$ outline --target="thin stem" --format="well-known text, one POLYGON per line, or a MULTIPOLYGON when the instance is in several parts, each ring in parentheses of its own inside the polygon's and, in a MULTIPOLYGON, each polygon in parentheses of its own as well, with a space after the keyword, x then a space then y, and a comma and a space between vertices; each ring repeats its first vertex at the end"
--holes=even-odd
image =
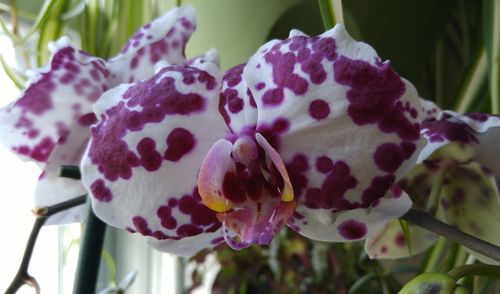
POLYGON ((40 289, 36 279, 28 274, 28 269, 34 249, 40 230, 48 218, 53 215, 60 212, 85 203, 87 196, 83 195, 78 197, 77 197, 61 203, 46 207, 34 209, 36 219, 28 240, 26 246, 20 266, 16 275, 6 291, 6 294, 16 293, 20 287, 26 284, 35 288, 36 293, 40 293, 40 289))
POLYGON ((176 6, 178 7, 182 6, 182 0, 176 0, 176 6))
POLYGON ((431 190, 429 199, 428 204, 426 208, 426 211, 432 215, 436 215, 435 214, 439 205, 439 202, 443 185, 444 179, 448 171, 448 167, 446 165, 444 168, 440 169, 440 170, 434 180, 431 190))
POLYGON ((491 24, 492 24, 491 33, 492 34, 490 58, 491 58, 490 77, 490 92, 492 112, 494 114, 500 114, 500 1, 492 1, 493 11, 492 19, 491 24))
POLYGON ((433 232, 443 236, 479 253, 498 261, 500 261, 500 247, 477 238, 461 231, 436 219, 431 215, 425 212, 417 210, 412 208, 405 214, 401 218, 409 222, 433 232))
POLYGON ((487 56, 486 51, 483 46, 479 51, 479 53, 475 56, 474 61, 471 66, 467 71, 465 77, 461 83, 458 93, 453 101, 459 101, 456 105, 455 110, 459 112, 467 112, 470 108, 478 95, 477 95, 487 78, 487 56))
POLYGON ((79 256, 75 282, 74 284, 73 293, 75 294, 96 293, 96 285, 98 277, 99 269, 106 228, 106 224, 104 223, 94 214, 92 209, 89 209, 89 212, 82 245, 79 256))
POLYGON ((500 266, 495 265, 483 264, 472 264, 468 265, 464 265, 453 269, 447 273, 451 277, 456 280, 458 280, 464 277, 473 275, 490 277, 500 279, 500 266))
POLYGON ((435 243, 432 249, 428 258, 422 267, 423 268, 423 272, 434 272, 438 271, 439 266, 445 247, 446 243, 446 239, 441 237, 435 243))
POLYGON ((12 0, 10 1, 11 5, 11 16, 12 28, 12 32, 15 36, 19 37, 19 33, 18 28, 19 26, 18 17, 17 0, 12 0))
POLYGON ((318 0, 318 2, 325 30, 326 30, 332 29, 336 22, 335 17, 333 10, 332 2, 329 0, 318 0))

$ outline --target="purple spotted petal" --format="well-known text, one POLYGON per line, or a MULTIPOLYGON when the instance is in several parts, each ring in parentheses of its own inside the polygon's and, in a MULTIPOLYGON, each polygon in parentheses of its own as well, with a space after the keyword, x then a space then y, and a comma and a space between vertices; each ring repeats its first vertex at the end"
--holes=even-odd
POLYGON ((500 163, 497 159, 497 154, 500 147, 500 117, 498 116, 481 113, 471 113, 463 115, 450 111, 443 111, 438 113, 434 119, 425 120, 422 124, 421 134, 428 141, 419 156, 418 162, 422 162, 440 148, 451 143, 456 143, 464 147, 468 146, 474 150, 473 157, 500 178, 500 163))
POLYGON ((216 66, 220 68, 220 56, 217 50, 215 49, 209 49, 204 55, 198 56, 195 57, 190 59, 187 64, 191 66, 196 66, 194 65, 209 62, 215 64, 216 66))
MULTIPOLYGON (((460 230, 496 245, 500 247, 500 227, 498 223, 500 212, 500 199, 495 177, 476 162, 457 165, 449 169, 446 175, 440 202, 443 213, 443 221, 460 229, 460 230)), ((474 252, 471 253, 481 261, 493 264, 498 264, 498 262, 474 252)))
POLYGON ((156 19, 139 29, 125 45, 119 55, 109 60, 107 67, 111 74, 109 81, 109 86, 112 87, 118 84, 137 81, 149 77, 153 74, 154 65, 158 62, 163 60, 171 64, 183 64, 187 62, 184 53, 185 46, 188 40, 195 29, 196 23, 194 9, 190 6, 184 6, 179 8, 175 8, 171 10, 166 14, 156 19))
POLYGON ((365 246, 365 250, 371 258, 382 259, 389 259, 409 257, 410 255, 415 255, 420 253, 431 246, 437 238, 435 234, 431 232, 409 224, 410 240, 406 239, 400 224, 398 220, 390 220, 382 229, 366 239, 365 246))
MULTIPOLYGON (((37 184, 35 192, 35 205, 41 207, 56 204, 87 193, 80 180, 71 179, 59 177, 60 165, 79 165, 90 136, 90 131, 88 127, 77 124, 73 124, 69 129, 67 136, 62 137, 55 146, 51 155, 46 164, 37 184)), ((67 210, 50 217, 45 224, 62 224, 82 221, 86 214, 86 205, 80 205, 80 206, 67 210)))
MULTIPOLYGON (((272 41, 261 47, 245 66, 243 77, 256 102, 258 114, 256 130, 263 135, 279 153, 286 164, 298 202, 298 213, 306 217, 307 221, 328 224, 337 215, 351 219, 350 214, 363 216, 371 206, 385 195, 391 185, 400 178, 413 166, 422 143, 419 136, 422 107, 414 87, 395 73, 388 62, 381 62, 373 49, 366 44, 354 41, 345 31, 340 25, 318 37, 311 38, 294 31, 291 37, 283 41, 272 41)), ((333 228, 333 237, 325 236, 318 238, 342 240, 333 228)), ((372 225, 381 227, 382 223, 372 225)))
POLYGON ((333 242, 344 242, 364 239, 380 231, 387 222, 404 214, 411 206, 411 201, 407 194, 402 191, 398 186, 394 185, 387 194, 386 196, 377 200, 370 209, 358 208, 346 211, 333 213, 327 210, 316 210, 316 217, 307 216, 303 214, 298 209, 294 214, 288 223, 290 227, 304 236, 314 240, 333 242))
POLYGON ((436 104, 431 101, 423 99, 420 99, 420 102, 422 106, 422 111, 424 118, 424 120, 432 119, 437 117, 441 111, 441 110, 436 104))
POLYGON ((107 73, 104 62, 100 59, 88 56, 87 54, 72 47, 67 38, 62 38, 50 46, 52 56, 48 66, 39 70, 31 80, 19 99, 0 111, 0 136, 5 145, 25 159, 30 159, 42 164, 48 160, 55 145, 62 137, 67 136, 71 125, 77 123, 87 127, 92 105, 105 89, 107 73))
POLYGON ((226 123, 234 134, 239 134, 255 130, 255 126, 257 123, 257 107, 251 92, 242 76, 245 64, 240 64, 226 71, 223 77, 223 81, 219 103, 219 110, 226 123))
POLYGON ((81 164, 84 186, 90 191, 94 210, 99 217, 111 225, 144 235, 156 240, 167 240, 167 244, 189 237, 193 246, 164 246, 154 242, 157 247, 176 254, 189 255, 210 245, 204 234, 218 232, 220 225, 215 213, 203 205, 197 187, 198 172, 205 155, 214 143, 225 135, 227 128, 218 113, 218 98, 221 76, 217 67, 213 64, 206 62, 197 67, 181 66, 167 66, 152 77, 134 84, 124 84, 105 93, 94 107, 99 123, 93 127, 91 141, 81 164))

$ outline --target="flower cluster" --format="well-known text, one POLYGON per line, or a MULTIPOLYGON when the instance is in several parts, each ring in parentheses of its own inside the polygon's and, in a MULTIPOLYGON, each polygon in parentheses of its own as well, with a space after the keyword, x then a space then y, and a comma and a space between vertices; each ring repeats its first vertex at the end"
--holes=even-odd
MULTIPOLYGON (((313 240, 340 242, 368 239, 367 250, 374 256, 389 256, 393 246, 392 240, 382 244, 387 238, 372 237, 388 232, 393 220, 405 213, 412 205, 410 198, 397 184, 419 162, 434 170, 449 165, 449 160, 437 161, 431 156, 457 140, 484 146, 491 145, 473 132, 462 133, 455 124, 482 134, 499 125, 497 118, 479 115, 464 117, 439 110, 426 102, 422 104, 414 87, 395 73, 388 62, 383 62, 369 45, 353 40, 341 24, 315 38, 294 30, 286 40, 272 40, 265 44, 245 63, 223 72, 219 67, 215 50, 188 61, 184 56, 184 46, 196 27, 193 9, 187 6, 172 11, 140 29, 125 46, 120 54, 106 62, 75 49, 64 38, 54 44, 49 67, 40 71, 18 100, 0 112, 1 133, 10 148, 24 157, 38 162, 44 169, 37 190, 37 204, 52 204, 88 191, 95 214, 111 225, 144 235, 155 248, 181 255, 191 255, 202 249, 224 242, 237 249, 254 244, 268 244, 285 225, 313 240), (82 182, 57 177, 58 167, 63 164, 76 164, 81 161, 82 182)), ((471 181, 471 169, 491 177, 491 172, 467 162, 463 173, 456 172, 471 181)), ((79 218, 80 210, 58 218, 57 223, 79 218)), ((478 161, 489 157, 479 152, 475 157, 478 161)), ((498 195, 494 181, 485 181, 498 195)))
MULTIPOLYGON (((413 206, 423 210, 427 209, 439 219, 471 235, 495 244, 500 244, 500 229, 498 225, 498 216, 500 212, 500 197, 497 185, 500 179, 500 166, 496 155, 500 149, 500 116, 481 113, 472 113, 465 115, 450 111, 443 111, 429 101, 422 101, 425 118, 422 124, 421 134, 426 140, 426 145, 419 154, 418 164, 399 184, 409 193, 413 201, 413 206)), ((409 247, 399 224, 396 220, 386 223, 383 229, 369 238, 365 244, 366 250, 373 258, 398 258, 418 253, 432 245, 437 236, 410 224, 411 243, 409 247)), ((496 262, 475 252, 470 252, 482 262, 492 263, 496 262)))

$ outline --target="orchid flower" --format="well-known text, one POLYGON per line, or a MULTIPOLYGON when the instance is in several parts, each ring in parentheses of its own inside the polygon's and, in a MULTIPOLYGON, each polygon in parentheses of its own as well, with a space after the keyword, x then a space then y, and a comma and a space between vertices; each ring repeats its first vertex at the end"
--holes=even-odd
MULTIPOLYGON (((417 166, 400 183, 410 195, 416 208, 423 209, 430 208, 439 219, 467 233, 496 245, 500 245, 500 228, 497 223, 500 212, 500 198, 498 188, 500 177, 500 167, 496 156, 500 148, 500 117, 481 113, 472 113, 465 115, 450 111, 443 111, 428 101, 423 101, 424 111, 426 118, 422 124, 421 132, 427 143, 420 153, 417 166)), ((396 258, 409 256, 410 252, 415 255, 432 245, 436 238, 434 234, 410 225, 410 244, 409 248, 399 224, 392 220, 380 231, 369 238, 365 244, 370 257, 383 258, 396 258)), ((477 253, 472 252, 479 260, 488 263, 495 262, 477 253)))
MULTIPOLYGON (((90 56, 86 53, 73 47, 68 38, 64 37, 49 46, 52 54, 48 65, 36 71, 18 100, 0 110, 0 136, 3 143, 25 160, 31 160, 37 163, 43 170, 38 182, 35 193, 35 205, 40 206, 47 206, 73 198, 86 192, 80 181, 58 177, 60 165, 79 165, 82 155, 90 136, 89 126, 96 121, 91 106, 107 89, 124 82, 133 82, 149 77, 153 74, 154 64, 161 60, 182 65, 187 62, 184 55, 184 49, 187 41, 195 28, 194 10, 189 6, 177 8, 139 29, 125 45, 120 53, 106 62, 99 58, 90 56)), ((84 207, 80 206, 51 217, 47 223, 62 223, 79 221, 84 213, 84 207)), ((212 51, 207 58, 217 58, 212 51)))
POLYGON ((271 41, 262 46, 246 63, 233 67, 223 74, 209 60, 188 65, 159 64, 152 78, 118 86, 104 93, 93 107, 99 121, 91 130, 91 139, 81 164, 82 180, 91 195, 93 208, 97 216, 111 225, 144 235, 150 244, 161 250, 181 255, 190 255, 225 241, 236 250, 252 244, 269 244, 277 232, 287 225, 307 237, 315 240, 343 242, 364 239, 381 228, 388 221, 405 213, 412 206, 409 197, 395 184, 412 168, 424 143, 420 137, 421 107, 415 88, 395 73, 388 62, 382 62, 370 45, 352 40, 341 24, 317 37, 311 37, 293 30, 288 39, 271 41))

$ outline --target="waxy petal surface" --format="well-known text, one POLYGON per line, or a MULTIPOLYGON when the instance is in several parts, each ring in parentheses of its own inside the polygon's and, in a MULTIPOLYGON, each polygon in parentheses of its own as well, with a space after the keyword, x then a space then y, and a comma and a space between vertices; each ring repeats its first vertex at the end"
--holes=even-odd
POLYGON ((255 130, 257 122, 257 106, 252 94, 243 76, 245 64, 240 64, 226 71, 223 77, 223 81, 219 103, 219 111, 223 117, 226 123, 234 134, 250 133, 255 130))
POLYGON ((314 240, 332 242, 344 242, 360 240, 364 239, 380 231, 387 222, 401 216, 410 208, 412 203, 408 195, 401 190, 398 186, 393 185, 385 197, 381 198, 368 209, 360 208, 334 213, 325 214, 320 214, 316 217, 304 216, 297 210, 287 225, 306 237, 314 240))
MULTIPOLYGON (((500 213, 500 199, 497 185, 494 176, 485 170, 478 163, 472 162, 468 164, 463 164, 449 170, 446 176, 442 190, 441 205, 443 209, 444 221, 449 224, 455 226, 460 230, 493 244, 500 246, 500 227, 498 224, 500 213)), ((497 262, 474 252, 472 254, 476 256, 480 261, 487 263, 498 264, 497 262)))
POLYGON ((193 246, 165 246, 153 241, 154 246, 177 254, 188 255, 211 245, 203 234, 217 232, 221 226, 214 212, 203 205, 197 187, 198 172, 206 154, 218 139, 224 137, 227 130, 222 118, 216 115, 218 108, 218 96, 221 78, 218 68, 213 64, 206 62, 197 67, 181 66, 166 66, 151 78, 134 84, 125 84, 106 92, 94 107, 100 122, 92 128, 91 141, 82 162, 83 184, 91 192, 94 211, 101 219, 114 226, 136 232, 154 239, 175 241, 190 237, 193 241, 193 246))
POLYGON ((186 62, 184 51, 186 44, 196 27, 196 22, 194 10, 190 5, 172 9, 166 14, 156 19, 139 29, 125 45, 120 54, 108 61, 107 67, 110 72, 109 87, 113 87, 121 83, 132 83, 150 77, 154 71, 154 65, 160 61, 165 61, 171 64, 185 64, 186 62))
MULTIPOLYGON (((272 41, 261 47, 245 66, 243 78, 250 89, 256 103, 258 116, 255 132, 261 133, 285 162, 298 203, 297 212, 313 223, 336 216, 349 218, 346 211, 352 211, 353 216, 371 215, 368 210, 375 202, 384 197, 392 184, 403 176, 414 165, 419 150, 423 143, 420 139, 420 122, 422 118, 422 107, 414 87, 395 73, 388 62, 382 63, 372 48, 366 44, 354 41, 340 24, 333 29, 313 38, 294 32, 291 37, 283 41, 272 41)), ((348 240, 339 237, 333 227, 331 240, 348 240)))
POLYGON ((88 126, 87 114, 91 112, 91 106, 99 97, 106 88, 106 78, 108 74, 103 60, 89 56, 85 53, 72 47, 67 38, 62 38, 56 42, 51 44, 49 48, 52 53, 48 66, 39 70, 29 82, 27 87, 18 100, 0 110, 0 138, 3 143, 24 159, 34 161, 42 165, 48 160, 54 147, 61 138, 68 135, 69 127, 75 123, 79 123, 83 126, 88 126))
POLYGON ((464 115, 450 111, 443 111, 438 113, 434 118, 426 119, 422 124, 421 134, 428 141, 419 156, 418 162, 421 162, 430 156, 442 147, 453 143, 472 147, 475 151, 473 157, 480 162, 486 167, 490 169, 500 178, 500 168, 497 153, 500 147, 500 116, 492 115, 481 113, 471 113, 464 115))
POLYGON ((404 235, 401 225, 398 220, 391 220, 378 232, 367 238, 365 244, 365 250, 371 258, 382 259, 390 259, 407 257, 418 254, 425 250, 433 244, 438 237, 433 233, 410 224, 408 224, 410 240, 407 240, 404 235))

